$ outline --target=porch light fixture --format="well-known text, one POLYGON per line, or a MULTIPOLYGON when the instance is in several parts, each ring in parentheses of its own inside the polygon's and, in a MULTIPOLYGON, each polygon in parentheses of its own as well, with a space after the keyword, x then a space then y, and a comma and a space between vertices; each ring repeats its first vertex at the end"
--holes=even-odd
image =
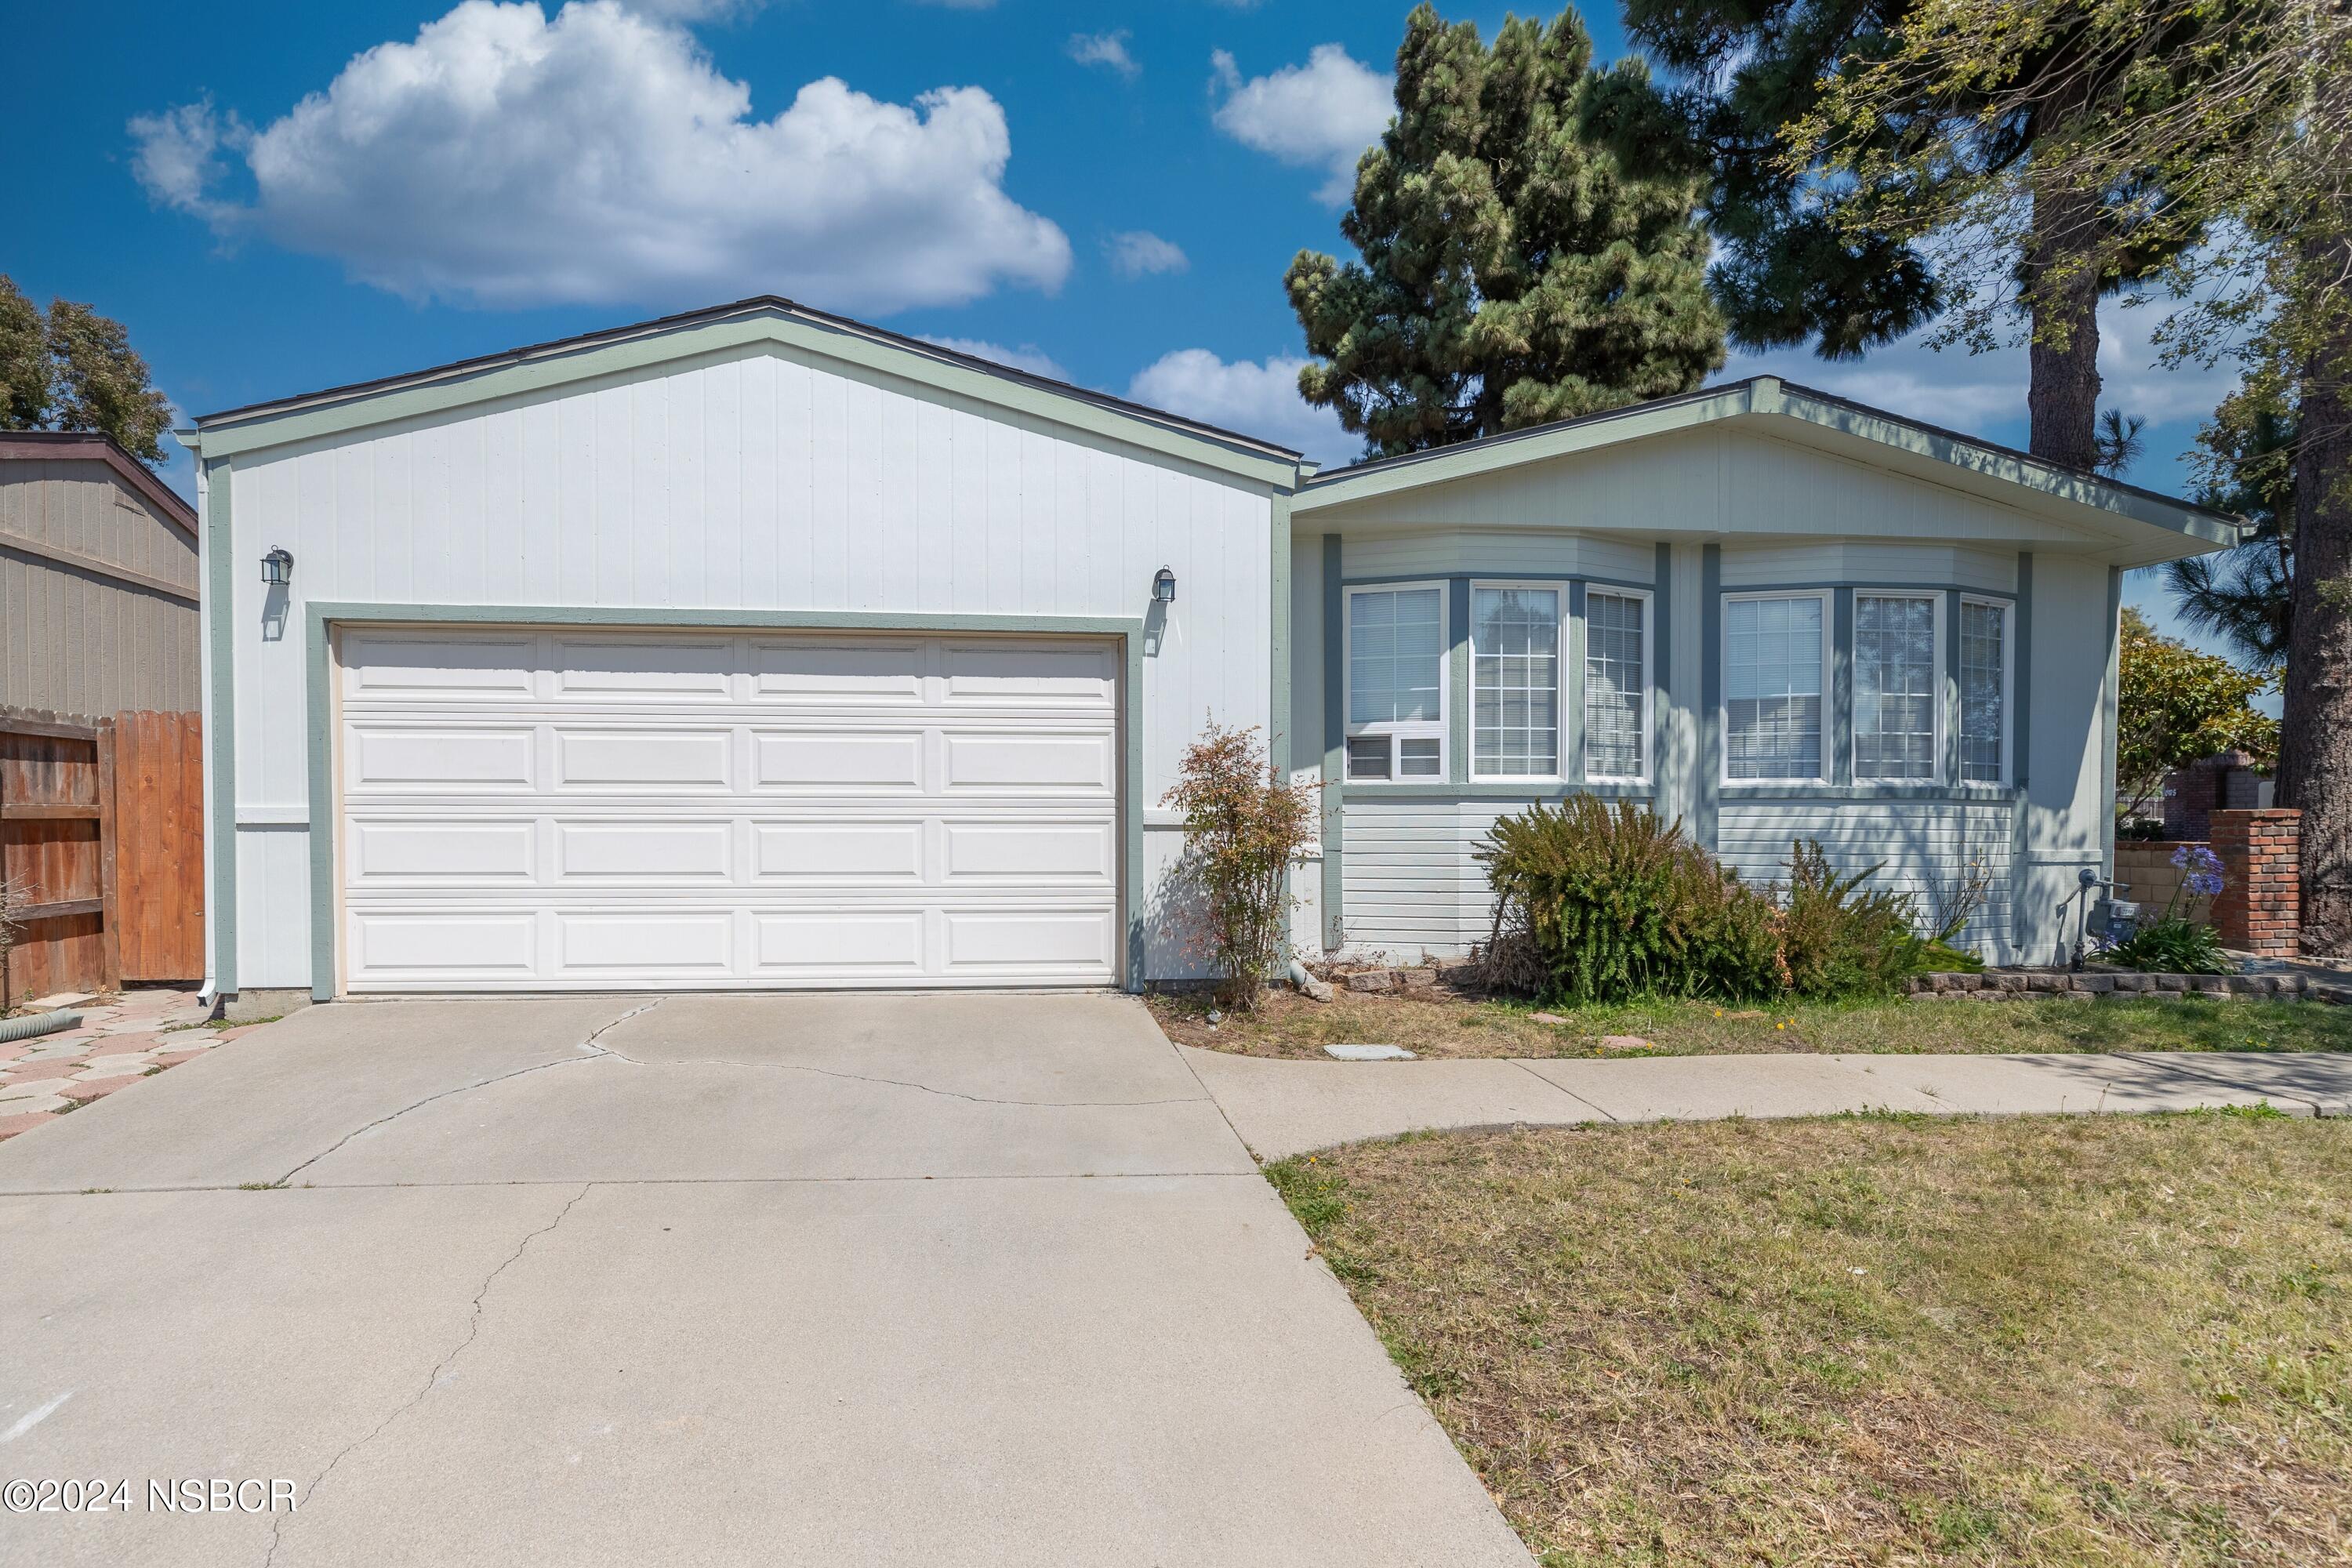
POLYGON ((281 547, 272 549, 262 559, 262 580, 270 586, 284 586, 290 583, 293 563, 290 552, 281 547))
POLYGON ((1155 575, 1152 585, 1152 595, 1154 600, 1160 603, 1172 603, 1176 596, 1176 581, 1172 571, 1164 566, 1155 575))

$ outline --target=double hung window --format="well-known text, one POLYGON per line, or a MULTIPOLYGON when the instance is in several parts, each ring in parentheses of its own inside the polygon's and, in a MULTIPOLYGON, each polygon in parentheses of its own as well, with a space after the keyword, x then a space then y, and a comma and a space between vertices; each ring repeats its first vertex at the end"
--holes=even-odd
POLYGON ((1725 772, 1732 781, 1818 781, 1825 778, 1823 740, 1827 600, 1821 593, 1787 595, 1748 595, 1724 600, 1722 663, 1725 772))
POLYGON ((1445 589, 1440 584, 1349 590, 1347 602, 1346 777, 1351 781, 1437 781, 1445 778, 1445 589))

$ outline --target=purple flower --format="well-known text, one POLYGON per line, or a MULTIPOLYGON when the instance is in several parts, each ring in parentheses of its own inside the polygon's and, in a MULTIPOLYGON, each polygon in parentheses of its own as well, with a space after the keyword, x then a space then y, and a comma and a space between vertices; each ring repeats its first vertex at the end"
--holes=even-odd
POLYGON ((2218 875, 2221 869, 2221 858, 2209 847, 2203 845, 2184 843, 2176 849, 2170 858, 2170 865, 2195 874, 2218 875))
POLYGON ((2184 879, 2183 889, 2191 896, 2210 898, 2219 894, 2223 889, 2224 880, 2220 873, 2200 871, 2191 873, 2184 879))

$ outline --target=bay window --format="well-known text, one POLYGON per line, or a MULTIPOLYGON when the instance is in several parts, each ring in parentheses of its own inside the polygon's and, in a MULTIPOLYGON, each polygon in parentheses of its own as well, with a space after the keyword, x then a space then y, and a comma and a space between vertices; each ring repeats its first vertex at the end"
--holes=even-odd
POLYGON ((1586 777, 1592 780, 1641 780, 1647 776, 1649 630, 1647 595, 1589 589, 1585 597, 1584 719, 1586 777))
POLYGON ((1821 594, 1788 595, 1744 595, 1724 600, 1722 653, 1725 776, 1733 781, 1819 781, 1824 779, 1822 733, 1826 656, 1826 597, 1821 594))
POLYGON ((1347 607, 1346 776, 1349 781, 1440 780, 1445 778, 1445 589, 1440 584, 1349 589, 1347 607))
POLYGON ((1559 776, 1561 591, 1558 586, 1476 584, 1472 592, 1473 776, 1479 778, 1555 778, 1559 776))
POLYGON ((2008 702, 2011 683, 2009 670, 2009 606, 2003 603, 1965 598, 1960 601, 1959 653, 1959 777, 1964 783, 2001 784, 2007 782, 2008 702))
POLYGON ((1941 595, 1861 594, 1855 598, 1853 644, 1853 777, 1858 781, 1933 782, 1939 774, 1939 716, 1942 704, 1938 626, 1941 595))

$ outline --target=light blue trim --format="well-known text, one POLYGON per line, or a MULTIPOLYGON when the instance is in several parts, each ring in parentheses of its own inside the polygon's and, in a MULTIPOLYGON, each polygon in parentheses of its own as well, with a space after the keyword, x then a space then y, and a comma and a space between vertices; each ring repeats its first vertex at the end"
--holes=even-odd
POLYGON ((1958 585, 1948 581, 1864 581, 1844 579, 1815 581, 1774 581, 1718 587, 1718 592, 1734 595, 1768 595, 1782 593, 1828 592, 1846 588, 1867 594, 1892 593, 1928 594, 1948 592, 1963 593, 1980 598, 2014 600, 2015 591, 1958 585))
POLYGON ((1698 778, 1694 782, 1691 837, 1700 847, 1713 851, 1717 844, 1718 809, 1724 765, 1722 723, 1722 566, 1720 543, 1708 542, 1702 546, 1701 618, 1701 700, 1699 711, 1698 778))
POLYGON ((205 538, 207 577, 205 602, 211 656, 211 704, 204 719, 207 727, 214 847, 212 918, 210 921, 213 984, 215 995, 235 994, 238 984, 237 860, 236 760, 236 716, 233 513, 234 459, 223 458, 206 462, 205 538))
POLYGON ((1655 786, 1648 784, 1579 783, 1565 781, 1533 781, 1526 783, 1487 780, 1456 783, 1394 784, 1365 783, 1347 785, 1341 794, 1348 804, 1368 804, 1401 800, 1512 800, 1557 802, 1573 795, 1589 795, 1610 799, 1651 800, 1656 794, 1655 786))
POLYGON ((1288 782, 1293 747, 1291 644, 1292 640, 1292 541, 1290 521, 1291 496, 1278 492, 1271 499, 1269 586, 1269 719, 1266 743, 1269 763, 1276 778, 1288 782))
POLYGON ((933 633, 961 632, 1118 637, 1122 642, 1124 677, 1121 692, 1123 876, 1120 900, 1128 933, 1125 989, 1139 993, 1144 985, 1144 762, 1141 718, 1143 619, 1137 617, 925 614, 457 605, 313 601, 306 606, 308 763, 310 827, 312 997, 330 1002, 336 993, 336 807, 334 803, 331 637, 333 628, 347 626, 462 626, 706 627, 751 631, 839 629, 933 633))
MULTIPOLYGON (((1671 605, 1672 595, 1672 545, 1662 542, 1655 545, 1656 586, 1651 601, 1653 623, 1652 650, 1656 670, 1651 675, 1653 734, 1649 737, 1648 776, 1654 781, 1663 778, 1671 726, 1673 679, 1674 676, 1671 605)), ((1578 679, 1580 688, 1583 679, 1580 669, 1578 679)))
POLYGON ((1834 784, 1760 783, 1751 784, 1731 783, 1721 786, 1724 801, 1744 804, 1769 801, 1942 801, 1958 804, 2004 804, 2021 798, 2021 792, 2011 787, 1979 784, 1957 786, 1937 784, 1869 783, 1834 784))
POLYGON ((1585 579, 1571 580, 1568 586, 1568 621, 1559 665, 1564 726, 1559 763, 1564 778, 1585 781, 1587 773, 1584 701, 1585 695, 1587 588, 1585 579))
POLYGON ((1470 773, 1471 713, 1470 709, 1471 662, 1470 650, 1471 585, 1467 576, 1454 576, 1447 578, 1447 662, 1444 675, 1448 689, 1447 779, 1455 784, 1468 783, 1470 773))
POLYGON ((2012 745, 2011 782, 2022 790, 2029 783, 2029 744, 2031 704, 2031 666, 2033 552, 2021 551, 2018 560, 2018 595, 2011 619, 2014 647, 2011 649, 2011 740, 2012 745))
POLYGON ((1833 590, 1830 703, 1831 782, 1837 786, 1854 783, 1854 691, 1856 612, 1854 588, 1842 585, 1833 590))
POLYGON ((1322 538, 1323 657, 1324 680, 1323 746, 1324 752, 1321 838, 1322 911, 1326 949, 1334 951, 1344 945, 1343 895, 1343 826, 1342 797, 1345 772, 1345 586, 1341 574, 1342 538, 1336 533, 1322 538))
POLYGON ((1491 569, 1460 570, 1449 567, 1443 571, 1354 576, 1345 579, 1345 587, 1376 587, 1401 583, 1422 583, 1455 579, 1536 584, 1585 582, 1599 586, 1650 591, 1659 586, 1654 582, 1580 573, 1516 571, 1503 564, 1491 569))
POLYGON ((2096 742, 2101 754, 2101 863, 2104 876, 2113 878, 2116 815, 2116 752, 2119 696, 2119 615, 2121 605, 2122 567, 2108 567, 2105 604, 2107 653, 2101 700, 2101 732, 2096 742))

